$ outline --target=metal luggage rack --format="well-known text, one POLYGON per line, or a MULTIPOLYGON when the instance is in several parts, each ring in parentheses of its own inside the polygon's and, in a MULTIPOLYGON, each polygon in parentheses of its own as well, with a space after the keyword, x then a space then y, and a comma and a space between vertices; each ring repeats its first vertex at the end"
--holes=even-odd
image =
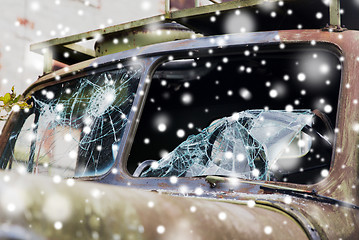
MULTIPOLYGON (((199 0, 194 0, 194 8, 184 9, 183 10, 171 11, 171 7, 170 0, 165 0, 165 13, 160 15, 111 26, 61 38, 56 38, 42 42, 33 44, 30 46, 30 50, 43 55, 44 57, 44 67, 43 71, 45 75, 53 71, 54 59, 61 66, 70 65, 107 54, 98 54, 95 50, 79 44, 80 43, 95 39, 122 34, 128 31, 133 30, 144 29, 145 26, 157 23, 167 23, 182 19, 203 15, 212 14, 219 11, 224 11, 256 6, 262 4, 283 1, 283 0, 234 0, 220 3, 216 0, 208 0, 214 4, 200 6, 199 0)), ((331 0, 330 5, 330 23, 325 29, 330 31, 334 31, 341 28, 340 17, 340 0, 331 0)), ((284 0, 288 2, 289 2, 294 0, 284 0)), ((171 40, 179 39, 175 37, 171 40)), ((171 41, 167 39, 162 41, 171 41)))

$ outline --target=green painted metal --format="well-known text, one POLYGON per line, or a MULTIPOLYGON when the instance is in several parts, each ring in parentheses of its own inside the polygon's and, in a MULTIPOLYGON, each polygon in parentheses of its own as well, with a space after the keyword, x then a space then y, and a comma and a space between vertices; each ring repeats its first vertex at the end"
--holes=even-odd
POLYGON ((47 48, 43 50, 44 60, 43 72, 45 73, 45 74, 50 72, 52 71, 53 63, 53 53, 51 49, 47 48))
POLYGON ((152 29, 150 27, 149 29, 143 28, 130 30, 121 32, 119 35, 114 35, 104 39, 96 43, 95 47, 96 57, 110 54, 148 45, 164 42, 186 39, 200 37, 204 35, 197 34, 189 29, 186 30, 182 29, 166 29, 160 25, 152 29))
MULTIPOLYGON (((151 24, 166 21, 172 21, 176 20, 200 15, 211 14, 217 11, 222 11, 258 5, 270 2, 278 2, 281 0, 237 0, 221 3, 214 2, 214 4, 203 6, 199 6, 199 0, 194 0, 197 7, 170 12, 170 0, 165 0, 165 14, 116 25, 79 34, 77 34, 62 38, 57 38, 31 45, 29 50, 45 55, 44 64, 44 73, 48 73, 51 72, 52 68, 51 64, 53 59, 69 65, 90 59, 100 54, 94 54, 94 50, 86 48, 77 44, 79 41, 94 39, 114 34, 118 34, 124 31, 132 30, 138 28, 151 24), (72 55, 68 57, 64 57, 64 53, 72 55), (46 54, 44 53, 44 49, 48 49, 46 54)), ((330 3, 330 24, 333 26, 340 26, 340 0, 332 0, 330 3)), ((167 38, 162 36, 161 40, 154 35, 154 37, 158 39, 152 42, 150 38, 140 37, 141 41, 143 41, 139 46, 143 46, 149 44, 173 40, 173 38, 167 38), (146 44, 144 41, 150 41, 146 44)), ((119 50, 120 51, 130 49, 129 46, 110 48, 115 51, 119 50)), ((285 0, 289 2, 294 0, 285 0)), ((183 39, 184 36, 178 39, 183 39)), ((190 35, 185 37, 191 37, 190 35)))
POLYGON ((214 13, 217 11, 224 11, 228 10, 241 8, 254 6, 266 3, 274 2, 278 2, 281 0, 235 0, 233 1, 215 4, 186 9, 178 11, 171 12, 171 14, 170 19, 171 19, 175 20, 180 18, 184 18, 201 15, 214 13))
MULTIPOLYGON (((62 38, 57 38, 31 45, 30 50, 39 54, 43 54, 44 49, 50 49, 53 59, 69 65, 90 59, 94 57, 94 53, 92 49, 88 49, 75 43, 87 40, 95 39, 100 37, 106 37, 107 35, 116 34, 126 30, 142 27, 150 24, 179 19, 205 14, 210 14, 215 12, 253 6, 269 2, 277 2, 281 0, 235 0, 228 2, 214 4, 203 6, 199 6, 199 1, 196 1, 195 8, 181 10, 170 12, 170 0, 165 0, 165 14, 121 24, 116 25, 83 33, 77 34, 62 38), (71 54, 71 57, 64 57, 64 53, 71 54)), ((49 56, 46 56, 45 62, 44 73, 50 73, 52 68, 47 66, 50 61, 49 56)), ((293 0, 285 0, 289 2, 293 0)))
MULTIPOLYGON (((43 49, 51 49, 54 54, 54 59, 56 60, 61 59, 61 62, 68 64, 73 64, 73 60, 69 57, 64 59, 62 54, 64 53, 63 46, 67 46, 70 45, 72 49, 75 43, 80 42, 84 40, 89 40, 94 39, 125 30, 144 26, 149 24, 156 23, 166 20, 164 15, 156 16, 135 21, 122 24, 116 25, 101 29, 99 29, 79 34, 77 34, 62 38, 57 38, 42 42, 30 45, 30 50, 39 54, 43 54, 43 49)), ((76 46, 79 52, 77 53, 83 53, 89 58, 85 59, 81 61, 93 58, 91 54, 93 50, 84 48, 80 49, 76 46)), ((65 51, 73 52, 68 46, 65 51)))
POLYGON ((340 8, 340 0, 331 0, 330 3, 330 24, 334 26, 341 26, 340 8))

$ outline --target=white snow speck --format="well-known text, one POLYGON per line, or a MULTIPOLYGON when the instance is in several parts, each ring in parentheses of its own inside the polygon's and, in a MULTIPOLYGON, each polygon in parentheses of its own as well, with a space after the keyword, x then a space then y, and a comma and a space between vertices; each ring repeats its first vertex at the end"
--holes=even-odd
POLYGON ((259 171, 258 169, 254 169, 252 170, 252 174, 254 177, 258 177, 260 172, 259 171))
POLYGON ((157 169, 159 167, 159 163, 156 161, 157 162, 152 162, 151 165, 152 170, 153 169, 157 169))
POLYGON ((190 209, 190 210, 192 213, 196 212, 197 208, 195 206, 191 206, 190 209))
POLYGON ((67 179, 66 184, 70 187, 74 186, 75 182, 75 180, 73 179, 67 179))
POLYGON ((268 226, 267 225, 264 229, 264 233, 268 235, 272 233, 273 230, 272 227, 268 226))
POLYGON ((53 182, 57 184, 61 182, 62 179, 61 178, 59 175, 55 175, 53 178, 53 182))
POLYGON ((13 203, 8 203, 7 208, 8 211, 10 212, 14 212, 16 209, 16 205, 13 203))
POLYGON ((327 74, 329 71, 329 66, 326 64, 322 64, 319 68, 319 69, 322 74, 327 74))
POLYGON ((301 82, 305 81, 306 79, 306 75, 303 73, 299 73, 297 77, 297 79, 301 82))
POLYGON ((357 122, 355 123, 354 123, 352 127, 355 132, 359 132, 359 123, 357 122))
POLYGON ((57 220, 54 224, 54 228, 57 230, 58 230, 62 229, 63 225, 62 222, 58 221, 57 220))
POLYGON ((241 160, 242 162, 245 158, 244 154, 241 154, 241 153, 236 156, 237 161, 241 162, 241 160))
POLYGON ((171 176, 169 179, 171 184, 176 184, 178 182, 178 178, 175 176, 171 176))
POLYGON ((253 208, 256 204, 254 200, 248 200, 247 202, 247 206, 251 208, 253 208))
POLYGON ((198 188, 195 189, 195 194, 199 196, 203 194, 204 193, 203 189, 198 187, 198 188))
POLYGON ((322 19, 323 15, 321 12, 317 12, 316 15, 317 20, 318 19, 322 19))
POLYGON ((329 171, 327 169, 323 169, 321 172, 321 176, 323 177, 327 177, 329 175, 329 171))
POLYGON ((158 128, 158 131, 162 132, 166 131, 167 127, 166 124, 162 123, 160 123, 157 128, 158 128))
POLYGON ((278 94, 277 90, 273 89, 271 90, 270 90, 269 95, 271 98, 275 98, 279 95, 278 94))
POLYGON ((49 99, 53 99, 54 97, 54 93, 51 91, 47 92, 46 93, 46 97, 49 99))
POLYGON ((292 201, 292 197, 291 196, 287 196, 284 198, 284 202, 287 204, 290 204, 292 201))
POLYGON ((89 134, 91 132, 91 128, 89 126, 85 126, 83 129, 83 131, 85 134, 89 134))
POLYGON ((154 202, 153 201, 149 201, 147 205, 149 208, 153 208, 154 206, 154 202))
POLYGON ((161 234, 165 233, 165 229, 166 230, 164 226, 163 225, 159 225, 157 228, 157 232, 160 234, 161 234))
POLYGON ((178 129, 176 133, 177 137, 182 138, 185 136, 185 131, 183 129, 179 129, 179 131, 178 129))
POLYGON ((77 152, 73 150, 69 152, 69 157, 72 159, 76 159, 77 157, 77 152))
POLYGON ((20 110, 20 107, 18 105, 14 105, 12 108, 12 111, 17 112, 21 111, 20 110))
POLYGON ((227 216, 228 215, 224 212, 220 212, 218 215, 218 218, 222 221, 226 220, 227 216))
POLYGON ((289 104, 290 105, 286 105, 285 110, 289 112, 292 112, 293 110, 293 106, 289 104))
POLYGON ((239 89, 239 95, 245 100, 250 100, 252 97, 252 93, 246 88, 243 88, 239 89))
POLYGON ((150 10, 151 6, 151 3, 148 1, 143 1, 141 4, 141 6, 142 10, 146 11, 150 10))
POLYGON ((325 112, 328 113, 332 112, 332 106, 328 104, 328 105, 325 106, 324 109, 325 112))
POLYGON ((226 153, 224 154, 226 159, 232 159, 233 157, 233 153, 229 151, 226 151, 228 152, 224 152, 226 153))
POLYGON ((56 110, 59 112, 62 112, 64 109, 64 105, 60 103, 61 104, 57 104, 56 106, 56 110))
POLYGON ((65 141, 69 142, 73 139, 71 134, 69 133, 67 133, 67 135, 66 133, 64 137, 65 141))
POLYGON ((192 103, 193 99, 192 95, 188 93, 184 93, 181 97, 181 101, 183 104, 188 105, 192 103))

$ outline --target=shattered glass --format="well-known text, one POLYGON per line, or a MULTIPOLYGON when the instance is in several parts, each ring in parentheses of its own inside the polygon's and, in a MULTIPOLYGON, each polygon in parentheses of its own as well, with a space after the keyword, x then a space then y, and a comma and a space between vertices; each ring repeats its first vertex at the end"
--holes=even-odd
POLYGON ((140 64, 130 66, 124 66, 120 69, 95 74, 48 87, 33 94, 33 107, 27 117, 19 135, 15 133, 9 138, 15 138, 16 141, 11 160, 6 164, 9 169, 24 169, 28 172, 46 175, 59 175, 64 177, 100 175, 108 171, 114 163, 120 141, 130 113, 142 70, 140 64))
POLYGON ((276 166, 277 159, 291 157, 295 158, 305 154, 309 151, 312 139, 303 137, 302 130, 305 126, 311 126, 312 120, 314 114, 309 110, 295 110, 291 111, 271 110, 247 110, 215 121, 208 127, 202 130, 199 134, 190 136, 169 154, 154 164, 147 170, 141 174, 141 177, 168 177, 172 176, 185 177, 208 175, 222 175, 250 179, 269 180, 273 177, 276 166))

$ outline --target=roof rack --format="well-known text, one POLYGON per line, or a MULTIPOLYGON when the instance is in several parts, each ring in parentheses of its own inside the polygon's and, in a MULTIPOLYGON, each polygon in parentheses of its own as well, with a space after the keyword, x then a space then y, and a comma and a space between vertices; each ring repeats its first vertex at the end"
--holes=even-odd
MULTIPOLYGON (((131 29, 137 29, 155 23, 176 21, 180 19, 202 15, 214 13, 217 11, 222 11, 254 6, 266 3, 282 1, 280 0, 235 0, 218 3, 218 0, 208 0, 214 4, 202 6, 199 5, 199 0, 194 0, 195 7, 176 11, 171 11, 170 0, 165 0, 165 12, 164 14, 112 26, 61 38, 57 38, 42 42, 33 44, 30 46, 30 50, 43 55, 44 57, 44 67, 43 71, 45 74, 51 72, 53 68, 54 59, 55 60, 63 64, 70 65, 97 57, 95 50, 83 46, 78 43, 111 35, 122 33, 131 29)), ((330 0, 330 26, 340 26, 340 0, 330 0)), ((286 1, 294 1, 292 0, 283 0, 286 1)))

